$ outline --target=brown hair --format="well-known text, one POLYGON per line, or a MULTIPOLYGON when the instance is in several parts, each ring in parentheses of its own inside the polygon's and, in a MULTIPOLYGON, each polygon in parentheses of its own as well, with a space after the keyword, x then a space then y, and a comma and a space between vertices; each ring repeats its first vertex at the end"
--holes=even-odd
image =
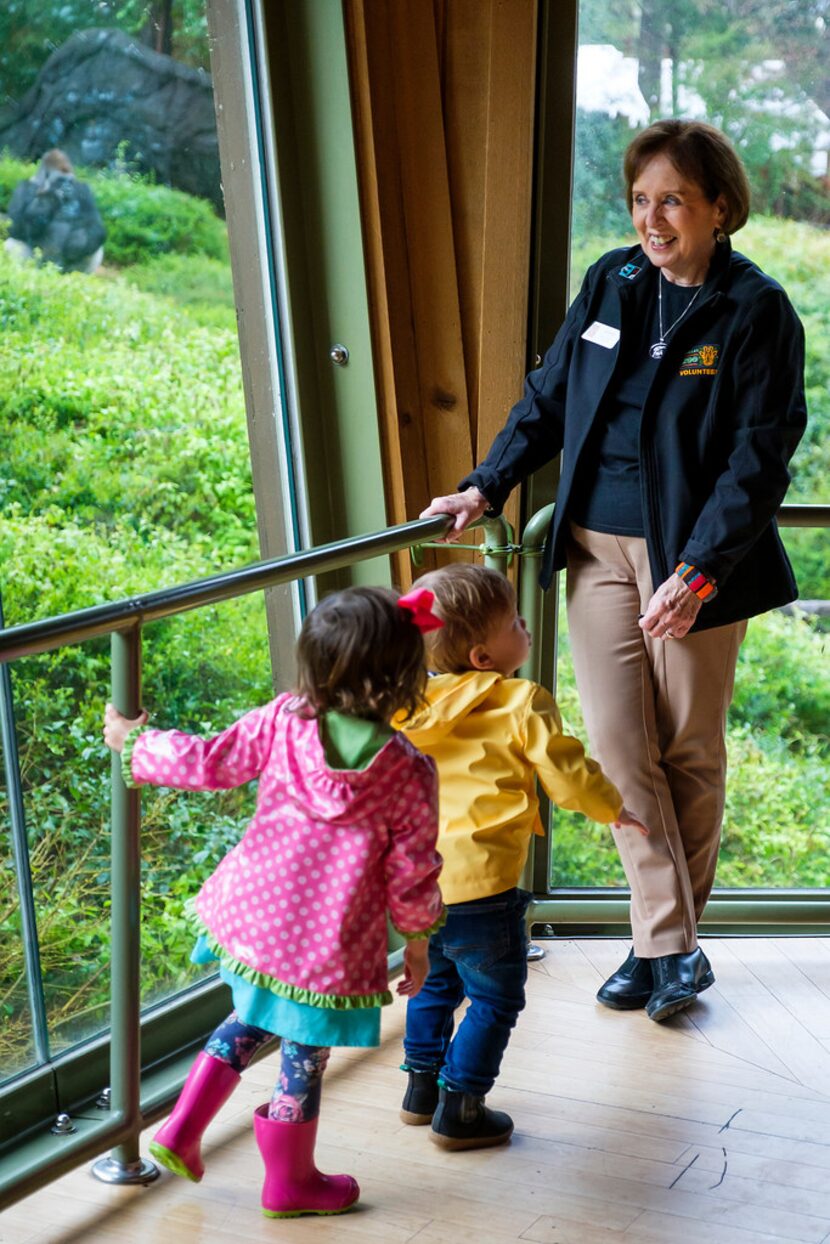
POLYGON ((430 589, 435 595, 434 611, 445 623, 444 627, 425 636, 428 667, 435 672, 458 673, 471 669, 470 652, 475 645, 485 642, 492 627, 506 614, 516 608, 515 592, 509 581, 497 571, 478 565, 456 563, 428 573, 417 580, 417 586, 430 589))
POLYGON ((398 607, 396 593, 385 588, 352 587, 325 597, 305 619, 297 644, 298 677, 296 690, 303 709, 316 716, 331 710, 353 716, 388 722, 400 709, 410 716, 421 706, 426 675, 423 638, 408 612, 398 607))
POLYGON ((728 138, 716 128, 703 122, 672 119, 664 119, 656 122, 637 135, 628 146, 624 158, 627 207, 632 210, 634 183, 647 163, 658 155, 665 155, 681 175, 699 186, 707 199, 713 204, 722 195, 726 203, 726 215, 722 228, 726 234, 734 233, 746 223, 750 206, 750 188, 743 164, 728 138))

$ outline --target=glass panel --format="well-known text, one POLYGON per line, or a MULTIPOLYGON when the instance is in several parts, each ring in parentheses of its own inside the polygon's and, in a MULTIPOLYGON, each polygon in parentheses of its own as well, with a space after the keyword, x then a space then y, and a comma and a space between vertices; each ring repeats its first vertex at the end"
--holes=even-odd
MULTIPOLYGON (((0 860, 0 1084, 36 1063, 36 1056, 31 1009, 29 1003, 19 908, 10 851, 8 857, 0 860)), ((4 835, 4 854, 7 840, 4 835)), ((5 798, 5 789, 0 793, 5 798)))
MULTIPOLYGON (((0 212, 6 213, 6 244, 0 252, 0 415, 5 433, 0 465, 0 576, 7 626, 184 581, 252 561, 259 556, 203 0, 96 0, 93 23, 87 0, 55 0, 39 5, 3 5, 0 20, 0 212)), ((55 1052, 100 1030, 108 1021, 109 759, 101 744, 101 716, 109 685, 109 644, 102 640, 14 665, 18 726, 52 1047, 55 1052)), ((145 698, 156 723, 209 732, 271 693, 264 609, 259 596, 186 616, 148 629, 145 698)), ((181 919, 183 900, 237 831, 250 796, 235 793, 209 804, 156 792, 145 797, 143 999, 153 1001, 197 976, 186 964, 188 941, 181 919)), ((0 972, 0 1003, 15 990, 20 967, 13 954, 0 972)), ((13 903, 0 893, 0 921, 13 921, 13 903)))
MULTIPOLYGON (((752 619, 739 658, 733 703, 729 713, 727 739, 729 769, 722 841, 717 877, 718 887, 826 887, 830 882, 830 774, 827 731, 830 720, 830 676, 826 620, 778 611, 752 619)), ((551 881, 554 886, 621 886, 627 884, 609 829, 580 816, 554 811, 551 881)), ((562 579, 560 583, 560 618, 557 696, 566 729, 588 741, 574 681, 562 579)))
MULTIPOLYGON (((828 54, 824 4, 815 0, 717 5, 707 0, 645 0, 613 6, 606 0, 581 0, 572 250, 572 289, 574 294, 588 264, 612 247, 636 242, 624 201, 621 156, 638 129, 662 116, 698 117, 726 130, 747 165, 754 207, 749 223, 734 239, 736 247, 784 285, 806 328, 809 428, 793 460, 789 502, 829 502, 830 469, 830 247, 826 227, 830 220, 828 54)), ((735 699, 729 718, 730 773, 718 886, 825 886, 830 879, 830 791, 827 784, 830 675, 826 618, 817 617, 815 602, 830 602, 828 531, 784 530, 783 534, 809 615, 776 613, 752 620, 739 660, 735 699)), ((556 814, 551 875, 556 885, 618 885, 624 878, 607 830, 576 817, 556 814)), ((563 607, 558 694, 566 724, 585 739, 572 673, 563 607)))
MULTIPOLYGON (((210 974, 212 969, 190 965, 189 956, 195 940, 184 919, 185 904, 239 838, 254 808, 254 783, 234 791, 196 793, 147 788, 142 797, 142 1002, 146 1006, 210 974)), ((269 700, 272 694, 263 595, 257 594, 159 623, 146 631, 145 666, 145 703, 152 712, 152 725, 160 729, 177 728, 205 735, 219 732, 245 711, 269 700)))
MULTIPOLYGON (((611 833, 607 827, 575 813, 568 813, 552 808, 552 844, 550 884, 554 886, 626 886, 625 877, 611 833)), ((556 697, 566 731, 581 739, 590 752, 584 721, 575 685, 565 602, 565 576, 561 574, 558 578, 559 604, 559 619, 556 697)))

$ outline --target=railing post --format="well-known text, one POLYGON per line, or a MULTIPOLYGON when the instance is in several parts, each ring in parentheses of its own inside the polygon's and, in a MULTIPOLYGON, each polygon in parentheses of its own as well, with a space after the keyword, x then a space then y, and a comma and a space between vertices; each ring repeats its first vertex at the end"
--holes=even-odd
POLYGON ((534 637, 534 642, 528 660, 520 671, 520 675, 542 683, 555 692, 556 642, 558 601, 554 598, 553 637, 552 643, 543 635, 544 613, 544 596, 538 582, 539 566, 555 505, 551 504, 538 511, 528 522, 521 537, 521 562, 519 576, 519 609, 534 637))
MULTIPOLYGON (((103 1182, 121 1184, 147 1183, 158 1177, 159 1169, 151 1162, 140 1158, 139 1137, 141 1129, 140 1088, 141 1051, 140 1046, 140 791, 127 788, 122 780, 120 755, 112 753, 111 835, 111 874, 112 896, 111 923, 111 995, 110 1074, 113 1108, 134 1123, 134 1130, 109 1156, 93 1164, 93 1174, 103 1182)), ((123 632, 114 632, 111 637, 112 703, 123 715, 134 719, 141 710, 141 623, 123 632)))
POLYGON ((493 569, 505 574, 508 566, 513 536, 512 528, 502 514, 493 518, 484 518, 474 525, 484 529, 486 542, 482 549, 484 565, 488 568, 493 569))
MULTIPOLYGON (((543 592, 538 582, 539 567, 554 508, 553 502, 532 515, 521 536, 521 562, 519 572, 519 609, 535 639, 528 659, 519 671, 520 675, 547 686, 555 695, 558 624, 558 596, 554 594, 551 636, 545 633, 546 622, 543 592)), ((545 894, 547 890, 550 853, 550 804, 544 792, 540 791, 540 816, 546 831, 544 838, 533 839, 520 884, 536 895, 545 894)), ((529 910, 529 924, 532 924, 536 906, 536 900, 529 910)))

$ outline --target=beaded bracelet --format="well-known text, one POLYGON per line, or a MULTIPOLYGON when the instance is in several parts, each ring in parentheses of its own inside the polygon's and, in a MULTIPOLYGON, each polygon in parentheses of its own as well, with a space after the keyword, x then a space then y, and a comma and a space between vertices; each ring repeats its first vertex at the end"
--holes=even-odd
POLYGON ((704 603, 713 599, 717 594, 717 588, 714 582, 701 571, 689 563, 682 562, 677 565, 675 572, 686 584, 693 593, 704 603))

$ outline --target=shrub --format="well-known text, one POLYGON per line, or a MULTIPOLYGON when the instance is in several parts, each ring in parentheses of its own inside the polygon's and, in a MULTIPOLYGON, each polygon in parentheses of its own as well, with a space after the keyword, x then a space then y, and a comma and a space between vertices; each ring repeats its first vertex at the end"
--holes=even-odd
POLYGON ((160 526, 212 544, 225 566, 255 557, 255 521, 236 335, 228 330, 201 327, 189 316, 119 282, 106 282, 29 265, 21 268, 0 258, 0 316, 4 365, 0 371, 0 417, 6 430, 4 463, 0 479, 0 502, 7 511, 17 502, 23 514, 51 515, 56 528, 70 515, 73 522, 108 527, 124 519, 153 541, 160 526), (33 351, 33 337, 44 344, 33 351))
POLYGON ((187 312, 190 318, 205 327, 216 327, 236 331, 236 315, 233 288, 229 264, 203 255, 165 254, 122 270, 121 277, 132 286, 157 297, 168 299, 187 312))
MULTIPOLYGON (((132 287, 121 277, 104 280, 11 263, 0 252, 0 415, 5 433, 0 475, 0 558, 7 625, 186 581, 257 558, 257 539, 236 337, 228 328, 202 321, 198 303, 189 310, 132 287)), ((108 643, 95 641, 14 663, 12 680, 52 1046, 57 1050, 106 1024, 108 1003, 109 759, 101 741, 101 714, 109 692, 108 643)), ((257 594, 146 627, 144 696, 157 724, 211 733, 272 693, 262 596, 257 594)), ((192 979, 182 905, 239 834, 252 805, 250 790, 210 796, 145 795, 142 846, 142 983, 145 1002, 192 979)), ((14 875, 7 838, 0 854, 0 927, 6 936, 0 959, 0 1060, 6 1074, 29 1061, 27 1006, 14 875)))

